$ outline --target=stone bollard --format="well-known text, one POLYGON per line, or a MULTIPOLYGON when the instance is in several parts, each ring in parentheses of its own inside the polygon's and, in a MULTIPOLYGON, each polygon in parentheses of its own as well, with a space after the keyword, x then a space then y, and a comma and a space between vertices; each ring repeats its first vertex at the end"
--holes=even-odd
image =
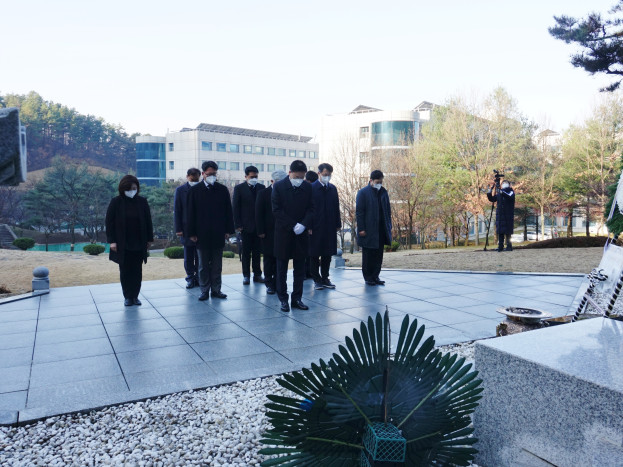
POLYGON ((345 267, 345 261, 342 257, 343 252, 341 249, 337 249, 337 254, 332 256, 331 264, 331 268, 336 268, 345 267))
POLYGON ((47 267, 39 266, 33 270, 32 289, 33 292, 49 292, 49 271, 47 267))

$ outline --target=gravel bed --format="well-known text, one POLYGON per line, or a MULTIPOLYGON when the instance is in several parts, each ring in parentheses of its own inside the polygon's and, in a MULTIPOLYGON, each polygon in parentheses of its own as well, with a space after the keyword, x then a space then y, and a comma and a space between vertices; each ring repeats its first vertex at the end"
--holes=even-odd
MULTIPOLYGON (((262 447, 259 442, 262 433, 269 428, 264 405, 267 393, 287 394, 276 382, 277 377, 269 377, 201 390, 174 394, 146 401, 111 407, 85 414, 75 414, 52 417, 38 423, 21 427, 0 427, 0 465, 24 466, 105 465, 150 466, 179 465, 205 465, 216 466, 257 465, 265 458, 257 452, 262 447)), ((440 347, 441 350, 459 354, 473 361, 473 342, 440 347)))

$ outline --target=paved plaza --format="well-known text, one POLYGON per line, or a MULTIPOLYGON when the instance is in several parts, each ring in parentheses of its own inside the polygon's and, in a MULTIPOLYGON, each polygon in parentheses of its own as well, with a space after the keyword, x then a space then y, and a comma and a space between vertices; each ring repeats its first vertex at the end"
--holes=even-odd
POLYGON ((408 314, 426 326, 427 334, 435 336, 437 346, 495 336, 495 327, 503 317, 495 311, 498 306, 523 306, 545 310, 557 316, 566 314, 582 280, 580 275, 500 274, 387 270, 382 273, 386 286, 369 287, 364 284, 360 270, 332 269, 332 280, 337 286, 336 290, 313 290, 313 281, 306 281, 303 300, 311 309, 281 313, 277 296, 268 296, 262 283, 243 286, 241 275, 223 276, 223 291, 229 295, 227 300, 198 301, 199 289, 186 290, 184 279, 143 282, 140 307, 124 307, 120 284, 111 284, 51 289, 51 294, 0 305, 0 424, 21 423, 57 414, 87 409, 296 370, 322 358, 327 359, 360 322, 389 307, 392 330, 397 333, 404 315, 408 314))

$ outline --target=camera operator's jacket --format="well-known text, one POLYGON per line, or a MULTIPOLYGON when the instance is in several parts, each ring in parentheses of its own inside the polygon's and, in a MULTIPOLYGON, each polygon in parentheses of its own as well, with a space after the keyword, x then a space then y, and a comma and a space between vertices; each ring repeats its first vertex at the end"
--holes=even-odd
POLYGON ((486 194, 490 202, 497 202, 496 213, 496 230, 498 234, 507 234, 512 235, 514 228, 514 216, 515 194, 512 187, 497 190, 496 197, 489 192, 486 194))

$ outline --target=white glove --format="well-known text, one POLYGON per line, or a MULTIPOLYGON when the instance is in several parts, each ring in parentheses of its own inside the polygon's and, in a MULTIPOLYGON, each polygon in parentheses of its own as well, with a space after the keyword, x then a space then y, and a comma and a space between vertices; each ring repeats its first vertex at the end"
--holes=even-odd
POLYGON ((299 223, 297 223, 293 229, 294 233, 297 235, 299 235, 304 232, 305 228, 305 226, 299 223))

